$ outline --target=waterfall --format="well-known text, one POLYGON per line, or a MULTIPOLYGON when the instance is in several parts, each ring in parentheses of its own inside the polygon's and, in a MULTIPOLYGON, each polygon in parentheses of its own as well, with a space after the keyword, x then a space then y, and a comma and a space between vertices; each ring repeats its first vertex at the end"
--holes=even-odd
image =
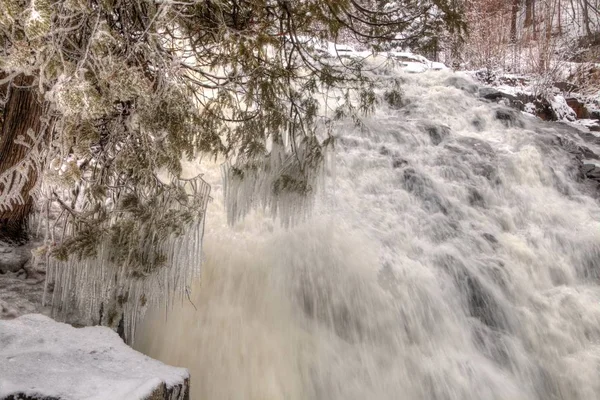
POLYGON ((578 178, 579 151, 600 153, 593 143, 584 143, 574 128, 545 122, 478 99, 476 86, 467 79, 449 72, 428 72, 416 75, 390 72, 403 80, 403 106, 397 109, 382 102, 361 128, 349 122, 338 129, 335 152, 309 218, 287 229, 258 209, 232 227, 227 222, 218 167, 211 168, 204 177, 212 184, 214 197, 207 214, 202 273, 189 300, 165 317, 158 311, 150 313, 138 330, 135 346, 152 356, 191 369, 192 399, 281 399, 532 400, 587 400, 600 398, 600 210, 593 187, 578 178))

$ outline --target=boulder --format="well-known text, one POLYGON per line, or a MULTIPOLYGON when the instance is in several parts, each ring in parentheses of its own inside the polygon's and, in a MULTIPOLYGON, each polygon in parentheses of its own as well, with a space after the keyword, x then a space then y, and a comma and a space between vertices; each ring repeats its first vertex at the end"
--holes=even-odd
POLYGON ((478 91, 479 96, 488 100, 494 101, 498 101, 503 98, 505 98, 512 101, 516 100, 516 97, 500 91, 494 88, 490 87, 481 87, 478 91))
POLYGON ((582 160, 581 171, 586 178, 591 179, 596 181, 600 181, 600 162, 597 160, 582 160))
POLYGON ((600 110, 598 109, 588 109, 589 117, 591 119, 600 120, 600 110))
POLYGON ((4 274, 8 272, 14 272, 18 271, 24 267, 31 257, 30 247, 23 245, 11 245, 0 241, 0 274, 4 274))
POLYGON ((0 320, 0 399, 72 400, 87 399, 136 400, 189 400, 189 372, 185 369, 168 366, 150 358, 128 347, 115 332, 105 327, 95 327, 75 328, 70 325, 60 323, 40 314, 29 314, 10 320, 0 320))
POLYGON ((567 98, 566 101, 567 105, 575 112, 577 119, 585 119, 589 118, 589 113, 584 103, 580 102, 578 98, 570 97, 572 98, 567 98))
POLYGON ((478 86, 474 83, 462 77, 458 76, 452 76, 445 80, 445 86, 451 86, 466 92, 470 94, 478 94, 478 86))
POLYGON ((448 126, 442 125, 426 124, 424 127, 425 132, 428 134, 433 145, 438 145, 446 138, 450 136, 450 129, 448 126))
POLYGON ((507 128, 514 127, 524 127, 524 123, 521 119, 519 114, 513 110, 509 109, 498 109, 495 114, 495 118, 504 124, 507 128))

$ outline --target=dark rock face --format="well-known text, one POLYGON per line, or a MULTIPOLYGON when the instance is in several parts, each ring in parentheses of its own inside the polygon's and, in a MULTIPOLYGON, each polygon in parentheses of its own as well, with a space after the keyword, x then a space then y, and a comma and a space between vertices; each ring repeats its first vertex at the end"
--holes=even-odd
POLYGON ((9 272, 14 272, 18 271, 24 267, 31 257, 30 247, 26 245, 14 246, 5 244, 0 241, 0 275, 9 272))
POLYGON ((435 262, 440 268, 452 277, 464 298, 469 314, 474 318, 478 319, 482 324, 495 331, 506 331, 510 330, 510 325, 508 319, 500 305, 500 298, 494 290, 492 285, 474 273, 460 260, 450 255, 443 255, 436 258, 435 262))
POLYGON ((566 101, 568 106, 574 110, 578 119, 585 119, 589 118, 589 113, 585 105, 576 98, 567 98, 566 101))
POLYGON ((436 213, 438 212, 447 215, 449 211, 450 205, 448 201, 437 193, 433 187, 432 181, 427 177, 419 173, 412 168, 408 168, 403 171, 402 180, 402 184, 404 189, 422 201, 423 208, 432 213, 436 213))
POLYGON ((558 119, 556 113, 551 106, 544 98, 533 103, 535 106, 535 115, 541 119, 545 121, 555 121, 558 119))
MULTIPOLYGON (((152 393, 146 400, 171 400, 175 399, 180 400, 189 400, 189 380, 186 380, 184 384, 175 386, 168 388, 163 384, 152 393)), ((5 398, 5 400, 62 400, 59 398, 53 397, 19 394, 14 394, 5 398)))
POLYGON ((147 400, 190 400, 190 386, 189 379, 186 379, 183 384, 176 385, 172 387, 168 388, 164 383, 152 393, 152 394, 147 400))
POLYGON ((476 84, 474 84, 466 79, 459 77, 454 76, 449 78, 445 81, 446 86, 451 86, 464 91, 471 94, 475 94, 478 92, 478 88, 476 84))
MULTIPOLYGON (((520 93, 513 95, 502 92, 500 90, 490 87, 483 87, 478 90, 479 97, 486 100, 504 104, 519 111, 525 111, 527 104, 532 104, 534 107, 534 114, 541 119, 547 121, 555 121, 559 118, 553 109, 549 101, 540 96, 536 96, 520 93)), ((499 113, 496 117, 503 121, 510 121, 510 118, 503 112, 499 113)))
POLYGON ((444 139, 450 136, 450 128, 446 126, 442 125, 427 125, 424 129, 429 136, 431 140, 432 144, 436 145, 436 146, 440 144, 444 139))
POLYGON ((496 111, 495 117, 504 124, 507 128, 514 127, 525 127, 520 117, 514 110, 506 109, 500 109, 496 111))
POLYGON ((485 99, 493 101, 498 101, 504 98, 510 100, 517 100, 517 97, 502 92, 494 88, 490 87, 481 87, 478 92, 479 96, 485 99))
POLYGON ((392 161, 392 166, 394 169, 403 167, 404 166, 408 164, 408 161, 405 160, 401 158, 394 158, 392 161))
POLYGON ((581 169, 582 174, 587 178, 590 179, 600 182, 600 163, 593 163, 588 161, 584 161, 582 164, 581 169))

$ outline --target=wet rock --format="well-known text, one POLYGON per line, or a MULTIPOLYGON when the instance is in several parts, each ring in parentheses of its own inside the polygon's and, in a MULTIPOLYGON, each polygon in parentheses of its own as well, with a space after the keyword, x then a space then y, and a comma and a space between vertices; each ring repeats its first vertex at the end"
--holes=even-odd
POLYGON ((503 341, 503 334, 484 325, 481 325, 473 327, 473 338, 476 345, 483 353, 496 362, 501 365, 509 365, 510 361, 510 356, 507 350, 506 345, 503 341))
MULTIPOLYGON (((360 298, 354 297, 346 300, 341 291, 344 286, 326 276, 320 271, 316 272, 312 271, 301 270, 294 272, 298 274, 295 281, 295 289, 298 303, 307 319, 333 332, 341 338, 349 342, 354 342, 367 332, 369 327, 365 326, 363 321, 360 317, 364 304, 360 303, 360 298)), ((358 291, 357 282, 349 279, 343 282, 358 291)))
POLYGON ((589 246, 588 250, 580 262, 578 273, 582 278, 596 282, 600 281, 600 247, 596 246, 589 246))
POLYGON ((462 261, 451 255, 447 254, 437 257, 436 263, 452 276, 461 294, 464 296, 468 310, 471 316, 477 319, 490 328, 494 330, 507 330, 508 326, 508 321, 495 295, 491 285, 472 273, 462 261))
POLYGON ((577 131, 578 136, 582 138, 586 143, 591 143, 595 145, 599 145, 600 147, 600 137, 589 132, 577 131))
POLYGON ((428 134, 433 145, 438 145, 446 138, 450 136, 450 127, 443 125, 427 125, 424 129, 428 134))
POLYGON ((496 185, 501 183, 500 176, 499 178, 497 169, 494 165, 487 163, 476 163, 472 165, 472 172, 476 175, 481 176, 485 178, 490 182, 496 185))
POLYGON ((493 235, 489 233, 484 233, 483 232, 482 237, 491 244, 498 244, 498 242, 497 238, 493 235))
POLYGON ((592 119, 600 120, 600 110, 598 109, 588 109, 589 118, 592 119))
POLYGON ((571 138, 558 135, 554 137, 549 139, 551 144, 555 146, 560 147, 564 150, 573 155, 579 160, 585 159, 598 160, 600 159, 600 156, 597 155, 588 147, 580 144, 571 138))
POLYGON ((458 143, 468 148, 473 150, 481 156, 490 159, 495 157, 495 153, 492 147, 486 142, 480 139, 472 137, 461 137, 457 139, 458 143))
POLYGON ((567 98, 566 101, 567 105, 572 109, 573 109, 576 115, 577 119, 585 119, 589 118, 589 113, 584 103, 580 102, 579 99, 573 97, 571 98, 567 98))
POLYGON ((434 190, 432 181, 418 173, 412 168, 408 168, 404 170, 402 182, 404 189, 418 198, 423 202, 423 208, 431 213, 440 212, 444 214, 448 214, 449 206, 448 202, 434 190))
POLYGON ((478 91, 479 96, 488 100, 494 101, 498 101, 504 98, 510 100, 514 100, 518 99, 514 96, 504 93, 497 89, 490 87, 481 87, 478 91))
POLYGON ((524 124, 521 119, 519 115, 513 110, 507 109, 498 109, 495 114, 495 118, 503 123, 507 128, 514 127, 518 127, 523 128, 524 124))
POLYGON ((174 399, 183 400, 190 400, 189 389, 189 378, 184 380, 184 382, 180 384, 174 385, 170 387, 163 383, 146 399, 148 400, 170 400, 174 399))
POLYGON ((471 94, 476 94, 478 91, 478 86, 472 82, 464 78, 456 76, 452 76, 445 81, 446 86, 451 86, 464 91, 471 94))
POLYGON ((583 160, 581 168, 582 173, 586 178, 598 181, 600 181, 600 162, 593 160, 583 160))
POLYGON ((479 132, 480 132, 484 129, 485 125, 484 120, 480 118, 476 118, 471 122, 474 128, 479 132))
MULTIPOLYGON (((493 88, 487 87, 479 88, 479 96, 484 99, 508 106, 512 109, 520 111, 525 111, 531 113, 541 119, 547 121, 556 121, 558 118, 557 112, 553 109, 552 105, 548 100, 541 96, 535 96, 520 92, 515 95, 505 93, 493 88)), ((497 118, 502 121, 506 121, 511 126, 515 126, 510 123, 514 121, 504 110, 497 113, 497 118)), ((520 123, 516 126, 522 126, 520 123)))
POLYGON ((466 289, 470 314, 475 318, 479 319, 483 324, 493 329, 501 329, 505 327, 505 318, 500 308, 490 290, 476 277, 467 275, 463 282, 463 287, 466 289))
POLYGON ((470 205, 476 207, 485 207, 485 200, 481 193, 474 188, 469 188, 469 192, 468 199, 470 205))
POLYGON ((379 154, 386 156, 391 154, 391 152, 387 147, 383 146, 382 146, 379 151, 379 154))
POLYGON ((396 168, 400 168, 404 166, 408 165, 408 161, 405 160, 401 158, 394 158, 392 161, 392 167, 396 169, 396 168))
POLYGON ((534 107, 534 115, 541 119, 545 121, 554 121, 558 120, 558 116, 551 104, 548 100, 540 96, 541 97, 531 98, 530 102, 534 107))
POLYGON ((4 274, 8 272, 14 272, 18 271, 24 267, 31 257, 30 246, 24 245, 18 246, 10 245, 0 242, 0 274, 4 274))

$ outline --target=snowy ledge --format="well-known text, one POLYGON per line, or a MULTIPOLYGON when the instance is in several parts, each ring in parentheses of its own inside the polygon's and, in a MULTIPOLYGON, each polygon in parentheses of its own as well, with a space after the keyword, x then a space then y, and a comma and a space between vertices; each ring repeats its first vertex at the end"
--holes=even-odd
POLYGON ((187 400, 189 396, 189 372, 185 369, 168 366, 150 358, 128 347, 114 331, 103 327, 75 328, 38 314, 28 314, 12 320, 0 320, 0 399, 34 399, 55 400, 104 399, 119 400, 152 399, 187 400))

